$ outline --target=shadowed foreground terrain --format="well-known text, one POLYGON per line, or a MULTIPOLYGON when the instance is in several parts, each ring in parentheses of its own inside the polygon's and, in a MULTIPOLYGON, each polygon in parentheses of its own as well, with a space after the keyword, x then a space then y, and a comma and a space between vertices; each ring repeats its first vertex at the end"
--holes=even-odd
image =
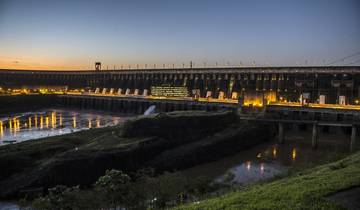
POLYGON ((94 129, 71 134, 24 142, 0 147, 0 198, 15 198, 27 195, 38 194, 51 187, 59 185, 73 186, 77 185, 84 186, 93 184, 100 176, 104 175, 107 169, 115 169, 127 172, 136 171, 142 168, 149 167, 154 168, 156 172, 179 170, 229 155, 271 139, 273 135, 271 128, 260 125, 244 122, 239 122, 235 114, 231 112, 221 112, 213 113, 188 111, 190 112, 175 112, 136 118, 127 122, 122 126, 94 129))
POLYGON ((347 191, 351 192, 360 187, 360 151, 347 158, 298 173, 286 178, 263 184, 258 184, 239 191, 229 193, 223 196, 216 198, 201 201, 195 204, 178 207, 177 210, 184 209, 190 210, 217 209, 290 209, 347 209, 344 207, 355 207, 359 205, 360 199, 360 195, 352 194, 352 199, 342 203, 341 200, 334 198, 338 192, 342 193, 347 191))

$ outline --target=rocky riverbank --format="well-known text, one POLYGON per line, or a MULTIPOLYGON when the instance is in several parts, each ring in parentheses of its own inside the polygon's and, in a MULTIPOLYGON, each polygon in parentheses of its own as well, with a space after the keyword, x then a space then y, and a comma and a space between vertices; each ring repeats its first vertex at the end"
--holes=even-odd
POLYGON ((271 127, 239 121, 235 114, 231 112, 218 112, 212 113, 187 111, 189 112, 175 112, 158 114, 139 118, 129 121, 123 126, 119 126, 97 129, 37 140, 0 147, 0 198, 14 198, 41 192, 45 189, 60 184, 69 186, 80 185, 89 185, 93 183, 109 169, 116 169, 130 172, 147 167, 151 167, 158 171, 182 169, 213 160, 235 153, 271 139, 273 135, 271 127))

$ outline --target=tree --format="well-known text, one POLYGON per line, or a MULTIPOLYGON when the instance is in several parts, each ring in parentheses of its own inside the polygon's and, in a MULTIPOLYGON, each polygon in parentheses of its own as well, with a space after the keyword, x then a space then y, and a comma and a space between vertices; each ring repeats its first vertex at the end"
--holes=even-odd
POLYGON ((101 193, 103 199, 111 206, 108 207, 112 207, 116 209, 116 207, 121 206, 125 206, 128 204, 128 200, 130 193, 131 178, 126 174, 121 171, 116 170, 112 169, 113 170, 107 170, 105 175, 99 178, 95 185, 96 190, 101 193))

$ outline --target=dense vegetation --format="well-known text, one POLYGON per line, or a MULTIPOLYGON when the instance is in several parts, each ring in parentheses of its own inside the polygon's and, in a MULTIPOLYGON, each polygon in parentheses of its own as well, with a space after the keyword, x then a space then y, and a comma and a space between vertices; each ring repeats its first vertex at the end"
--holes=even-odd
MULTIPOLYGON (((89 210, 96 209, 114 209, 118 208, 135 209, 160 209, 181 204, 202 196, 216 189, 216 186, 210 184, 210 180, 201 177, 193 179, 187 178, 178 172, 172 173, 167 172, 157 177, 152 169, 145 169, 129 175, 121 171, 113 170, 108 170, 105 175, 99 178, 94 184, 92 188, 82 189, 77 186, 73 187, 58 186, 49 189, 49 193, 45 196, 40 197, 36 199, 30 204, 33 209, 50 210, 73 209, 85 209, 89 210)), ((22 199, 23 206, 30 206, 26 199, 22 199)))

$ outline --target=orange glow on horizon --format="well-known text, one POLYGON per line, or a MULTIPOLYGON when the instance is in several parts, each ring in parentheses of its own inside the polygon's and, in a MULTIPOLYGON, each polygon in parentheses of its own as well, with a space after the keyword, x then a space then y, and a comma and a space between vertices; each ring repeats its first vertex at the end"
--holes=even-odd
POLYGON ((0 69, 26 70, 55 70, 53 71, 60 70, 85 70, 94 69, 94 66, 92 65, 89 66, 89 58, 79 58, 75 60, 74 58, 65 59, 61 59, 45 57, 41 56, 36 58, 21 56, 4 56, 0 55, 0 69))

